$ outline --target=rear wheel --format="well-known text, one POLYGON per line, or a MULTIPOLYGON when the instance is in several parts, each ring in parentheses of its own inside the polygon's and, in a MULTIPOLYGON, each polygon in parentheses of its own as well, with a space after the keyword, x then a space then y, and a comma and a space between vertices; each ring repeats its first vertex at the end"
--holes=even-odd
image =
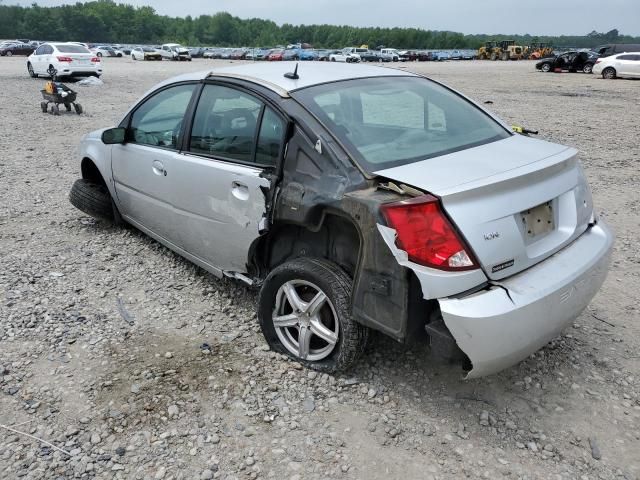
POLYGON ((606 68, 605 68, 602 73, 602 77, 605 79, 615 79, 616 77, 616 72, 614 68, 610 67, 606 68))
POLYGON ((48 103, 47 101, 43 101, 40 103, 41 107, 42 113, 47 113, 48 109, 48 103))
POLYGON ((7 51, 6 54, 6 56, 10 57, 12 56, 12 52, 11 51, 7 51))
POLYGON ((272 349, 288 356, 310 368, 321 371, 332 372, 344 370, 354 364, 363 352, 369 333, 368 329, 353 320, 350 311, 352 281, 342 269, 332 262, 322 259, 299 258, 284 263, 271 272, 265 281, 260 292, 258 310, 259 322, 266 340, 272 349))
POLYGON ((587 74, 591 74, 593 69, 593 65, 591 64, 585 64, 582 69, 583 73, 587 74))
POLYGON ((100 52, 97 52, 96 55, 97 57, 101 57, 104 55, 100 52))

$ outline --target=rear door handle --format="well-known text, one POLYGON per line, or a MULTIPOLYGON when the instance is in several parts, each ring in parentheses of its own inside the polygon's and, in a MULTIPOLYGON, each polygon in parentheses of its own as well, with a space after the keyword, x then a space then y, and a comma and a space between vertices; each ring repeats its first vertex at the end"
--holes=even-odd
POLYGON ((155 174, 161 176, 166 176, 167 175, 167 171, 166 171, 162 162, 158 160, 154 160, 152 164, 152 169, 154 173, 155 174))
POLYGON ((232 195, 240 200, 247 200, 249 197, 249 190, 247 185, 241 182, 233 181, 232 184, 232 195))

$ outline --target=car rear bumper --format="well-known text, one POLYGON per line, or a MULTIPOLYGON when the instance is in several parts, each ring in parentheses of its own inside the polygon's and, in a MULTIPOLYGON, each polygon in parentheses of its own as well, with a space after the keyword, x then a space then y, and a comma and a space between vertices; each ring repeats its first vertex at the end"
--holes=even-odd
POLYGON ((469 358, 473 367, 466 378, 474 378, 495 373, 524 359, 554 338, 581 313, 598 291, 606 278, 613 244, 613 234, 603 222, 599 222, 564 249, 540 263, 503 281, 493 282, 490 288, 461 298, 447 298, 438 300, 444 322, 460 348, 469 358))
POLYGON ((102 75, 103 71, 102 68, 86 67, 88 66, 77 67, 72 66, 64 68, 62 67, 58 69, 58 76, 76 76, 80 77, 85 76, 102 75))

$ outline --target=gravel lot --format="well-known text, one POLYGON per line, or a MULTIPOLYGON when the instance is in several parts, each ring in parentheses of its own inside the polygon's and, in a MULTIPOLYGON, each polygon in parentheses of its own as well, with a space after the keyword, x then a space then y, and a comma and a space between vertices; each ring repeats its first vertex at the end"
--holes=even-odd
POLYGON ((128 59, 106 59, 103 87, 77 87, 86 114, 45 115, 40 112, 40 89, 45 81, 28 78, 24 58, 0 58, 0 425, 49 441, 50 445, 0 427, 0 478, 126 478, 147 479, 343 478, 348 479, 544 478, 589 479, 640 478, 640 335, 638 302, 640 294, 638 130, 640 81, 605 81, 592 75, 538 73, 531 62, 454 62, 404 65, 451 85, 492 108, 508 121, 540 130, 540 137, 578 147, 600 212, 617 233, 612 269, 602 291, 564 334, 528 360, 500 374, 474 381, 461 381, 458 367, 434 364, 423 345, 406 349, 385 338, 376 338, 356 370, 335 377, 306 370, 266 349, 254 314, 256 295, 235 282, 218 280, 133 229, 104 227, 71 206, 66 196, 79 173, 76 144, 87 131, 115 124, 130 105, 158 81, 187 70, 199 70, 227 62, 202 60, 189 63, 132 62, 128 59))

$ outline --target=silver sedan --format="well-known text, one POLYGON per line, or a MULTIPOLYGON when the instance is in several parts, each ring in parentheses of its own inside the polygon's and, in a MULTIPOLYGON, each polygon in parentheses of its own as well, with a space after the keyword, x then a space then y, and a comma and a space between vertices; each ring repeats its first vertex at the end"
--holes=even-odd
POLYGON ((89 133, 80 145, 81 178, 71 188, 70 201, 81 210, 105 221, 129 223, 213 274, 235 278, 260 289, 258 319, 269 347, 321 372, 347 369, 361 356, 371 330, 378 330, 400 342, 413 342, 420 330, 427 332, 434 352, 460 360, 469 378, 490 374, 519 362, 554 338, 585 308, 605 280, 614 236, 596 214, 576 149, 530 138, 522 128, 516 132, 475 102, 434 81, 402 70, 332 63, 295 64, 280 62, 237 66, 175 77, 153 88, 124 115, 118 126, 89 133))

